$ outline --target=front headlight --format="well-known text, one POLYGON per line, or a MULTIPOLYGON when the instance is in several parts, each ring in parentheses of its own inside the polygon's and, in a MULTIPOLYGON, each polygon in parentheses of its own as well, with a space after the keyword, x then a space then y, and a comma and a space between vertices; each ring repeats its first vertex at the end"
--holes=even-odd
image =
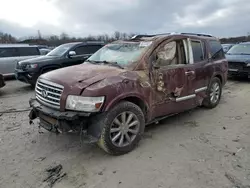
POLYGON ((247 67, 250 67, 250 63, 249 64, 248 62, 247 67))
POLYGON ((34 69, 38 67, 38 64, 28 64, 27 63, 26 68, 29 68, 34 69))
POLYGON ((101 108, 104 102, 105 97, 104 96, 98 97, 85 97, 81 96, 69 95, 67 98, 66 102, 66 106, 65 108, 69 110, 81 111, 88 112, 96 112, 100 111, 101 108))

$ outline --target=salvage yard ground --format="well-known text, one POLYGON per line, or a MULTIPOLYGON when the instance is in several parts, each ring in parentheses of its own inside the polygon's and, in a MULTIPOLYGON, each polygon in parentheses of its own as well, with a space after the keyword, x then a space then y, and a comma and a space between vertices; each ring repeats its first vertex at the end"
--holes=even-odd
POLYGON ((80 188, 84 187, 93 188, 159 188, 206 188, 210 187, 227 188, 233 187, 242 188, 250 188, 250 82, 243 80, 231 80, 225 85, 221 102, 217 108, 210 110, 199 108, 167 119, 156 125, 152 125, 147 128, 143 139, 135 150, 128 154, 116 157, 106 154, 96 146, 81 144, 79 136, 73 135, 55 135, 44 130, 39 130, 37 124, 29 126, 28 113, 28 101, 30 97, 34 97, 34 91, 29 86, 16 81, 7 81, 7 85, 0 90, 0 188, 38 188, 43 187, 66 188, 80 188))

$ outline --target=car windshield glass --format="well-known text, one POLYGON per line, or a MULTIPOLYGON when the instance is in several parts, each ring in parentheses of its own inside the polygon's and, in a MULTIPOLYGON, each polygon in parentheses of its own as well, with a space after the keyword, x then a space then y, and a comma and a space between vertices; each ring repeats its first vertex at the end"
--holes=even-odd
POLYGON ((151 44, 153 42, 125 42, 121 43, 117 43, 109 44, 103 47, 91 56, 87 61, 92 61, 98 63, 109 62, 113 62, 119 65, 120 66, 125 67, 131 64, 139 59, 139 58, 151 44))
POLYGON ((73 45, 74 44, 64 44, 62 45, 61 45, 57 47, 48 53, 47 56, 61 56, 70 49, 73 45))
POLYGON ((250 44, 240 44, 233 46, 228 52, 228 54, 249 54, 250 56, 250 44))

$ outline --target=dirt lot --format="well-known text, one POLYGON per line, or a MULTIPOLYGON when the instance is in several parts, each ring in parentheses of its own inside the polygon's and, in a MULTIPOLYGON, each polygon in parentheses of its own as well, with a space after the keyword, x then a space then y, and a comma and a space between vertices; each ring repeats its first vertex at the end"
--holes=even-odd
POLYGON ((160 187, 167 188, 198 188, 217 187, 222 188, 227 187, 250 188, 250 86, 250 82, 244 81, 229 81, 225 87, 220 105, 212 111, 200 108, 170 118, 157 125, 152 125, 147 128, 143 139, 136 150, 126 155, 117 157, 107 155, 95 145, 80 144, 79 137, 74 135, 55 135, 46 131, 39 132, 38 125, 29 125, 27 108, 29 98, 34 96, 34 91, 28 86, 16 81, 8 81, 6 86, 0 90, 0 171, 0 187, 7 188, 36 188, 40 187, 69 188, 78 188, 82 187, 95 188, 138 188, 156 188, 160 187), (46 168, 57 166, 58 167, 47 172, 46 168), (14 113, 13 110, 22 110, 14 113))

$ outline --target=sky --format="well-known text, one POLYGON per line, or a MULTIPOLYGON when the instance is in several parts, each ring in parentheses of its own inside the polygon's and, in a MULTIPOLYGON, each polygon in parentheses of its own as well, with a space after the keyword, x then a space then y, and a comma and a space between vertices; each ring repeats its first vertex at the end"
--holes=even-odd
POLYGON ((117 31, 131 33, 144 33, 151 34, 156 33, 179 32, 194 32, 211 34, 218 37, 224 37, 246 35, 250 32, 250 0, 158 0, 0 0, 0 31, 9 33, 17 37, 23 37, 37 35, 39 29, 42 35, 59 35, 63 32, 76 37, 84 37, 90 35, 107 34, 111 34, 117 31))

